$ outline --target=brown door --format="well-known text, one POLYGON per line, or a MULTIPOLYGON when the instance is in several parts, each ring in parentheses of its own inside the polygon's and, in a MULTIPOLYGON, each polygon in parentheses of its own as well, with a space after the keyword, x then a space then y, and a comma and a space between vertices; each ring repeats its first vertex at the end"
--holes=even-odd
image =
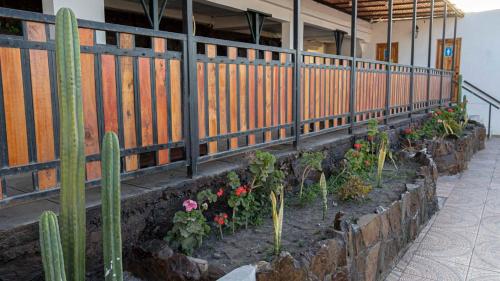
MULTIPOLYGON (((443 69, 448 70, 452 70, 453 52, 455 52, 455 64, 454 75, 453 79, 456 81, 460 72, 461 43, 461 38, 456 38, 455 48, 453 48, 453 39, 445 39, 445 48, 443 52, 442 45, 443 39, 437 39, 437 44, 436 69, 441 69, 441 61, 444 57, 443 65, 443 69)), ((456 98, 459 90, 455 87, 455 92, 452 100, 456 101, 456 98)))
POLYGON ((442 39, 438 39, 437 44, 436 68, 441 69, 441 61, 444 55, 444 63, 443 65, 445 70, 451 70, 452 67, 453 53, 456 49, 455 60, 455 72, 456 74, 460 72, 460 67, 461 45, 461 38, 457 38, 456 41, 455 48, 453 48, 453 39, 445 39, 445 49, 443 52, 442 45, 442 39))
MULTIPOLYGON (((387 44, 385 43, 378 43, 376 46, 376 59, 380 61, 387 61, 387 44)), ((391 62, 396 63, 398 63, 398 42, 393 42, 391 45, 391 62)))

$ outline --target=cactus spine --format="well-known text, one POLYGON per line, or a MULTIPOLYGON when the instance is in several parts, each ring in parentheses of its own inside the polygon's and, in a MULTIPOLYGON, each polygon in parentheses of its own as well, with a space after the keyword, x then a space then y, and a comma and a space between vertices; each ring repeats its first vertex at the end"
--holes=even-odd
POLYGON ((68 280, 77 281, 85 280, 85 170, 83 112, 82 107, 81 84, 80 45, 77 23, 74 13, 69 9, 63 8, 58 11, 56 18, 56 54, 60 117, 60 127, 61 189, 60 193, 61 209, 60 213, 62 246, 65 262, 65 269, 68 280))
POLYGON ((45 275, 45 280, 51 281, 53 280, 62 281, 66 280, 63 255, 59 233, 58 220, 56 214, 51 211, 46 211, 40 216, 39 227, 40 242, 43 264, 45 275))
POLYGON ((104 263, 105 281, 118 281, 122 280, 122 260, 121 245, 120 206, 120 155, 118 139, 115 133, 109 132, 105 134, 102 147, 102 187, 101 191, 102 205, 103 231, 103 243, 104 263))

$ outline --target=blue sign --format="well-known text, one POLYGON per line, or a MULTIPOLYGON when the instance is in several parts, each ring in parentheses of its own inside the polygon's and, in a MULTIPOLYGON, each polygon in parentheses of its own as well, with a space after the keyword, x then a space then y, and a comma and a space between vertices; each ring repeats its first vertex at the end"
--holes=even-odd
POLYGON ((444 56, 447 57, 451 57, 453 54, 453 48, 451 47, 446 47, 444 52, 444 56))

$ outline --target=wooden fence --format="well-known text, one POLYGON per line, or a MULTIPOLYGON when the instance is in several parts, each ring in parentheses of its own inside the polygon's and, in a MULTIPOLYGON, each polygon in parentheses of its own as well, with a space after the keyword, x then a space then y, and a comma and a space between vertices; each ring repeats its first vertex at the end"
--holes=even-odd
MULTIPOLYGON (((300 90, 293 97, 295 50, 200 37, 194 37, 197 46, 195 99, 197 103, 196 140, 190 133, 188 81, 184 78, 188 72, 186 35, 79 20, 80 32, 83 104, 85 128, 86 176, 89 184, 97 184, 100 177, 100 140, 106 131, 114 131, 119 135, 122 158, 122 172, 124 176, 136 176, 143 173, 190 165, 192 161, 187 144, 195 140, 199 145, 198 161, 202 162, 269 145, 292 142, 297 133, 303 137, 346 128, 353 122, 361 124, 372 118, 387 118, 435 107, 450 100, 451 73, 433 69, 415 67, 413 102, 410 102, 410 83, 412 67, 360 59, 356 59, 356 90, 354 98, 354 120, 350 116, 351 72, 353 68, 353 58, 304 52, 300 58, 300 90), (389 101, 387 105, 387 71, 391 72, 389 101), (299 103, 300 112, 295 112, 294 99, 299 103), (300 132, 294 132, 294 123, 299 122, 300 132), (104 37, 108 44, 100 44, 104 37)), ((22 36, 0 35, 0 185, 0 205, 30 198, 49 195, 57 190, 59 178, 58 159, 59 133, 53 16, 1 8, 0 17, 9 17, 22 22, 22 36), (24 175, 31 178, 31 184, 16 187, 16 180, 24 175)))

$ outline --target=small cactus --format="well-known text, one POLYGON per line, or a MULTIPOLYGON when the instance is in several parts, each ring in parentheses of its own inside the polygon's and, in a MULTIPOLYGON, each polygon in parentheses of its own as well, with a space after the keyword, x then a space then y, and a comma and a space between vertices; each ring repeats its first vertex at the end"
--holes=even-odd
POLYGON ((102 187, 101 191, 102 205, 103 231, 103 243, 104 263, 105 281, 118 281, 122 280, 122 263, 121 240, 120 212, 120 155, 118 138, 114 132, 109 132, 105 134, 102 147, 102 187))
POLYGON ((65 281, 66 279, 63 255, 59 231, 58 220, 56 214, 51 211, 46 211, 41 214, 39 225, 39 231, 41 251, 45 276, 45 281, 65 281))
POLYGON ((56 14, 56 53, 60 119, 60 153, 61 189, 60 193, 61 209, 60 213, 62 246, 65 259, 66 276, 69 280, 76 281, 85 280, 85 169, 84 134, 81 83, 80 47, 77 23, 74 13, 69 8, 62 8, 56 14))

